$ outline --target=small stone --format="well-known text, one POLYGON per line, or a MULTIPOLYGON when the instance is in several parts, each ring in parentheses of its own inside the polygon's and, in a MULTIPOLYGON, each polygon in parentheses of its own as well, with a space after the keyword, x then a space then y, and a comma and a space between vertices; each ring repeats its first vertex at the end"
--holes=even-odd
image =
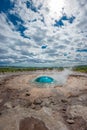
POLYGON ((15 108, 16 106, 16 104, 14 104, 13 103, 12 108, 15 108))
POLYGON ((70 92, 67 94, 67 98, 73 97, 71 96, 74 95, 70 92))
POLYGON ((41 105, 41 107, 45 106, 45 102, 42 102, 41 105))
POLYGON ((26 93, 26 96, 30 96, 30 93, 26 93))
POLYGON ((75 123, 73 119, 67 119, 66 121, 70 124, 74 124, 75 123))
POLYGON ((40 110, 42 107, 40 105, 36 105, 35 110, 40 110))
POLYGON ((30 102, 29 100, 24 106, 27 108, 29 108, 32 104, 31 100, 30 102))
POLYGON ((66 99, 61 99, 61 102, 66 103, 69 101, 66 99))
POLYGON ((12 107, 12 104, 9 102, 8 102, 3 105, 9 109, 13 108, 12 107))
POLYGON ((51 104, 54 104, 55 101, 52 99, 49 100, 51 104))
POLYGON ((35 105, 33 103, 31 106, 32 109, 35 109, 35 105))
POLYGON ((49 101, 45 100, 47 101, 43 101, 41 105, 42 107, 46 106, 44 107, 49 107, 50 104, 49 101))
POLYGON ((64 113, 66 110, 66 108, 61 109, 63 110, 64 113))
POLYGON ((34 100, 34 102, 35 105, 39 105, 43 102, 42 101, 41 99, 38 99, 34 100))
POLYGON ((50 104, 55 105, 57 104, 57 102, 52 100, 51 102, 50 100, 50 104))

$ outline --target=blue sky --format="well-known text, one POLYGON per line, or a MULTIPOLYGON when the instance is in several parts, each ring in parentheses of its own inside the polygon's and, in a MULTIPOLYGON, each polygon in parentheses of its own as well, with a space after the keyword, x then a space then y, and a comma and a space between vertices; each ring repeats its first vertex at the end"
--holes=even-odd
POLYGON ((86 0, 72 0, 74 1, 68 0, 0 0, 0 66, 6 65, 11 66, 49 66, 66 66, 83 65, 87 65, 87 4, 86 0))

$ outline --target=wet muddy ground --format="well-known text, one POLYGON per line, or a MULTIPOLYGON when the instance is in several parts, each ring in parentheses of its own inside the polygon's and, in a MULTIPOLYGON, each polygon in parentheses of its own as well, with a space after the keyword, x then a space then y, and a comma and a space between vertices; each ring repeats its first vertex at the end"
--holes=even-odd
POLYGON ((39 87, 35 84, 31 82, 34 78, 41 74, 43 72, 39 71, 41 72, 36 72, 8 74, 1 74, 0 77, 0 130, 87 130, 87 74, 74 73, 68 77, 68 78, 65 84, 61 86, 55 85, 52 87, 39 87))

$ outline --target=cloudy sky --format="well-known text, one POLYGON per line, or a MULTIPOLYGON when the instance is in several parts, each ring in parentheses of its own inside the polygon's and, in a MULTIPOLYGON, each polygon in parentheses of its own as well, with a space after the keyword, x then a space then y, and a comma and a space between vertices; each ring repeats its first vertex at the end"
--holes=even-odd
POLYGON ((6 65, 33 66, 60 66, 83 65, 87 65, 87 0, 0 0, 0 65, 6 65))

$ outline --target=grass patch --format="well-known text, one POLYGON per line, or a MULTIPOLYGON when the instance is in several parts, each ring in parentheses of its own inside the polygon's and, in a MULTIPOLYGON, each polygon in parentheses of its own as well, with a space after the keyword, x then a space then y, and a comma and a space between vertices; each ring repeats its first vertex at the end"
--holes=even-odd
POLYGON ((87 66, 76 66, 78 67, 74 67, 73 70, 75 71, 87 73, 87 66))
POLYGON ((1 67, 0 70, 0 72, 4 72, 2 73, 7 72, 17 72, 30 71, 36 71, 38 69, 34 68, 22 68, 10 67, 1 67))
MULTIPOLYGON (((64 70, 64 68, 62 67, 54 67, 56 68, 52 67, 0 67, 0 72, 4 73, 5 72, 17 72, 30 71, 44 70, 55 70, 53 69, 60 71, 64 70)), ((87 73, 87 66, 75 66, 77 67, 73 67, 73 71, 82 72, 87 73)), ((66 67, 67 69, 69 68, 67 67, 66 67)))
POLYGON ((56 69, 62 71, 63 69, 63 67, 56 68, 50 67, 51 68, 46 67, 42 68, 44 67, 35 67, 37 68, 33 67, 0 67, 0 72, 4 73, 5 72, 20 72, 27 71, 31 71, 44 70, 51 70, 56 69))

